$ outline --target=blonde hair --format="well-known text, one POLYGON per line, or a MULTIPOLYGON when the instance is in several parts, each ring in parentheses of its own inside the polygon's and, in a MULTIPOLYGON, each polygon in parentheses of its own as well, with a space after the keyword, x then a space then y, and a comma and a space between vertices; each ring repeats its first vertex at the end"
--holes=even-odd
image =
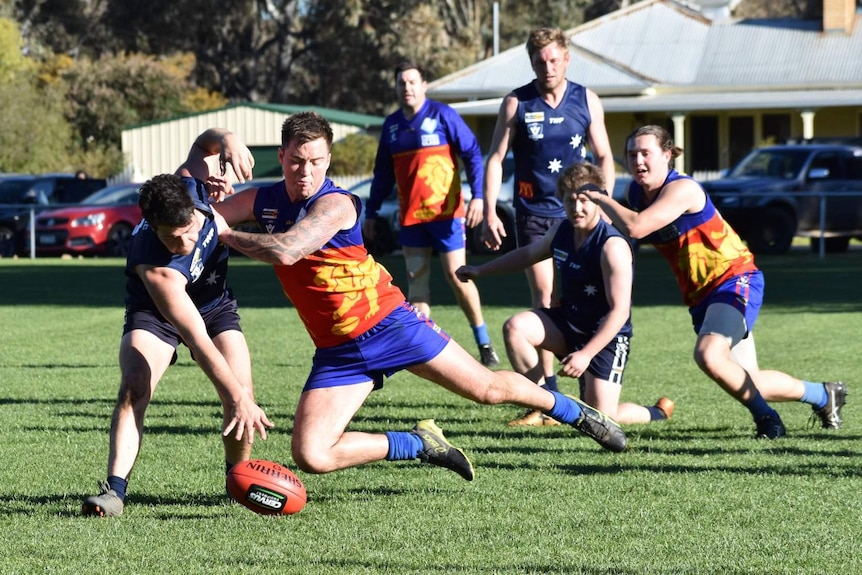
POLYGON ((554 43, 558 44, 561 49, 568 50, 568 42, 562 30, 558 28, 545 27, 531 30, 526 46, 530 59, 532 60, 533 55, 547 46, 554 43))

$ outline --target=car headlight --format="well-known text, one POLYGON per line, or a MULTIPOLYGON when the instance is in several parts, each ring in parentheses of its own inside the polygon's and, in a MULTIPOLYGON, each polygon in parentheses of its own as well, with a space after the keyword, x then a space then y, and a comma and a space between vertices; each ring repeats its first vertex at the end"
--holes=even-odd
POLYGON ((106 218, 105 214, 100 212, 100 213, 89 214, 79 218, 73 219, 71 222, 71 227, 101 226, 106 218))

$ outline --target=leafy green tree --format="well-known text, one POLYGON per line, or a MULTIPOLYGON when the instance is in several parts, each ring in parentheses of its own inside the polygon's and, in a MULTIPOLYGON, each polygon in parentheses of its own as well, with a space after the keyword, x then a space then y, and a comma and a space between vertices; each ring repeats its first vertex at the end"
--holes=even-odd
POLYGON ((38 87, 35 77, 19 74, 11 80, 0 82, 0 101, 5 102, 0 108, 0 124, 3 128, 0 132, 0 172, 38 173, 75 170, 69 151, 72 147, 72 130, 64 115, 64 101, 62 92, 51 86, 38 87))
POLYGON ((342 175, 369 174, 373 172, 375 158, 378 145, 378 138, 368 134, 357 133, 348 135, 332 145, 332 158, 330 169, 331 175, 342 175))

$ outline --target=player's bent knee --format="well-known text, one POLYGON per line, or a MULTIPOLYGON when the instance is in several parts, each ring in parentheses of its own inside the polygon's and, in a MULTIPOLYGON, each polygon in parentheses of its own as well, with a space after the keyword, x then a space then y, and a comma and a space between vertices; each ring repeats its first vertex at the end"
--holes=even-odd
POLYGON ((292 445, 292 456, 298 468, 307 473, 318 474, 323 474, 339 469, 334 465, 334 461, 329 455, 329 451, 311 446, 302 446, 292 445))

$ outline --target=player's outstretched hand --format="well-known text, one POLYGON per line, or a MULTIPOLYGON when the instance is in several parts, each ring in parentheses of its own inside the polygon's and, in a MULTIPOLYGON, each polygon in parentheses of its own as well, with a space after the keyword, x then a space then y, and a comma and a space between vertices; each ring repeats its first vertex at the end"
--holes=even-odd
POLYGON ((260 435, 261 439, 266 440, 267 436, 267 428, 271 428, 275 426, 268 418, 263 410, 250 397, 246 396, 235 403, 232 409, 232 419, 225 424, 223 431, 223 436, 227 437, 232 431, 236 440, 240 441, 245 434, 247 438, 246 440, 249 444, 254 442, 254 437, 256 430, 260 435))
POLYGON ((230 164, 236 177, 239 182, 244 182, 248 179, 252 179, 252 171, 255 163, 253 155, 247 146, 234 133, 229 133, 224 135, 219 156, 221 175, 225 176, 227 164, 230 164))

